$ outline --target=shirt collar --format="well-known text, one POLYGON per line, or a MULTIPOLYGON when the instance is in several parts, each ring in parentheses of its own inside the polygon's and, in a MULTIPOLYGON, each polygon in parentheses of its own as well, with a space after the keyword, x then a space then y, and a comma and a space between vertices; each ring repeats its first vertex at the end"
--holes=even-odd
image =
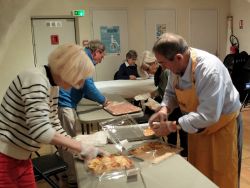
POLYGON ((90 49, 88 48, 84 48, 84 50, 88 56, 91 60, 94 65, 96 65, 97 64, 95 60, 94 61, 93 56, 90 49))
POLYGON ((192 65, 192 60, 190 55, 189 62, 185 71, 183 75, 182 77, 181 75, 181 80, 186 81, 188 82, 192 80, 192 69, 191 71, 192 65))
POLYGON ((126 67, 132 66, 136 66, 136 64, 132 65, 128 65, 130 64, 126 61, 125 62, 126 67))
POLYGON ((130 66, 126 60, 125 63, 126 67, 130 66))

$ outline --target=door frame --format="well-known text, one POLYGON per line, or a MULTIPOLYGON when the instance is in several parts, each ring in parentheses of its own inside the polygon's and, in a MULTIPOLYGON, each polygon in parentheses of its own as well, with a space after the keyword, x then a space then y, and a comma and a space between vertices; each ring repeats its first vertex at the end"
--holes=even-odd
POLYGON ((64 15, 60 16, 32 16, 31 19, 31 25, 32 41, 33 51, 34 61, 35 68, 37 65, 37 61, 36 50, 35 45, 36 47, 35 40, 35 36, 34 29, 33 20, 50 19, 73 19, 74 21, 75 38, 75 43, 80 45, 80 41, 79 28, 79 22, 78 17, 71 16, 67 16, 64 15))

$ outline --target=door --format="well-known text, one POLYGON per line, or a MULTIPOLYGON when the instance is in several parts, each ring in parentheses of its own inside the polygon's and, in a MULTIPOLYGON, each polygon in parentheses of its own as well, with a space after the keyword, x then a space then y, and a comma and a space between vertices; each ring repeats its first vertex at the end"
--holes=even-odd
POLYGON ((59 45, 67 43, 77 43, 76 39, 76 35, 75 18, 32 18, 31 20, 32 26, 33 44, 34 58, 35 66, 40 65, 46 65, 48 62, 48 56, 52 50, 59 46, 59 45))
POLYGON ((96 81, 113 80, 115 72, 118 70, 120 65, 122 64, 128 49, 128 40, 127 17, 127 10, 92 10, 93 26, 93 38, 101 40, 105 44, 106 50, 106 54, 104 59, 102 63, 96 66, 96 81))
POLYGON ((161 10, 146 10, 145 13, 145 20, 146 26, 145 24, 146 38, 146 49, 148 50, 152 50, 154 44, 157 38, 162 34, 166 32, 169 32, 176 33, 176 14, 175 10, 169 9, 163 9, 161 10))
POLYGON ((191 9, 190 14, 190 45, 193 47, 205 50, 215 55, 218 55, 218 14, 216 9, 206 10, 195 9, 191 9))

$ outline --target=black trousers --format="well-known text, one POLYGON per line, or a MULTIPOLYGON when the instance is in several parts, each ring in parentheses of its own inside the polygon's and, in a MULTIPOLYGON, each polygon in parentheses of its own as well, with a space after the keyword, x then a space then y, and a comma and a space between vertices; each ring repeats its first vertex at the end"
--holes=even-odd
MULTIPOLYGON (((188 153, 188 134, 184 131, 182 129, 179 131, 180 141, 180 145, 183 149, 180 154, 182 155, 180 156, 187 157, 188 153)), ((177 108, 169 115, 168 120, 171 121, 177 121, 180 116, 181 118, 182 114, 180 108, 177 108)), ((175 132, 168 135, 168 143, 171 144, 176 145, 177 143, 177 132, 175 132)))
MULTIPOLYGON (((180 154, 184 157, 187 157, 188 153, 188 135, 185 131, 181 130, 179 131, 180 137, 180 145, 183 149, 180 154)), ((172 113, 169 115, 168 120, 171 121, 176 121, 182 116, 182 112, 181 112, 180 108, 175 108, 172 113)), ((177 143, 177 132, 173 133, 172 133, 167 136, 168 138, 168 143, 171 144, 176 145, 177 143)), ((145 112, 145 116, 149 117, 155 112, 147 107, 146 106, 145 112)), ((163 99, 159 96, 155 98, 156 101, 160 103, 162 100, 163 99)))

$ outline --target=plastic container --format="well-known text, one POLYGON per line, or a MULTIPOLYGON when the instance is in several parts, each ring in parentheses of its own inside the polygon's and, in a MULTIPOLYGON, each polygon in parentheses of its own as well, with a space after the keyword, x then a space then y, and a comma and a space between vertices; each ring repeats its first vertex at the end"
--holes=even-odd
POLYGON ((132 117, 128 115, 125 115, 120 117, 106 121, 100 123, 100 125, 105 132, 107 132, 109 140, 113 143, 115 144, 119 151, 123 151, 124 149, 128 149, 128 142, 155 138, 155 136, 145 136, 144 134, 144 130, 149 127, 147 123, 143 124, 137 124, 137 123, 132 117))
POLYGON ((112 115, 114 116, 118 116, 127 114, 134 113, 142 111, 142 109, 141 108, 134 105, 128 102, 112 102, 114 103, 107 105, 109 106, 104 107, 104 109, 112 115))
POLYGON ((135 145, 128 150, 128 154, 132 155, 133 156, 142 160, 147 161, 151 163, 158 163, 163 160, 164 160, 173 155, 181 152, 182 150, 182 148, 174 145, 168 144, 162 141, 158 140, 151 140, 149 141, 145 141, 142 143, 135 145))
POLYGON ((105 156, 97 157, 88 161, 87 160, 86 166, 87 164, 88 171, 96 175, 101 175, 112 172, 117 171, 122 171, 135 168, 135 164, 134 164, 133 160, 126 156, 113 154, 109 156, 105 156))
POLYGON ((102 158, 97 158, 87 161, 86 160, 85 166, 89 176, 97 178, 97 182, 96 187, 108 187, 112 186, 116 184, 119 185, 123 184, 126 185, 129 183, 131 183, 137 187, 144 187, 141 179, 140 172, 139 164, 134 162, 132 158, 125 156, 116 155, 112 155, 109 157, 103 158, 103 160, 98 161, 102 158), (121 157, 125 160, 124 166, 120 166, 120 163, 119 165, 117 164, 121 162, 120 156, 121 157), (95 166, 97 170, 92 169, 93 165, 95 166), (128 164, 126 160, 130 161, 128 164), (114 167, 117 165, 117 168, 114 167), (115 159, 113 158, 118 157, 115 159), (106 164, 101 164, 104 163, 106 164))

